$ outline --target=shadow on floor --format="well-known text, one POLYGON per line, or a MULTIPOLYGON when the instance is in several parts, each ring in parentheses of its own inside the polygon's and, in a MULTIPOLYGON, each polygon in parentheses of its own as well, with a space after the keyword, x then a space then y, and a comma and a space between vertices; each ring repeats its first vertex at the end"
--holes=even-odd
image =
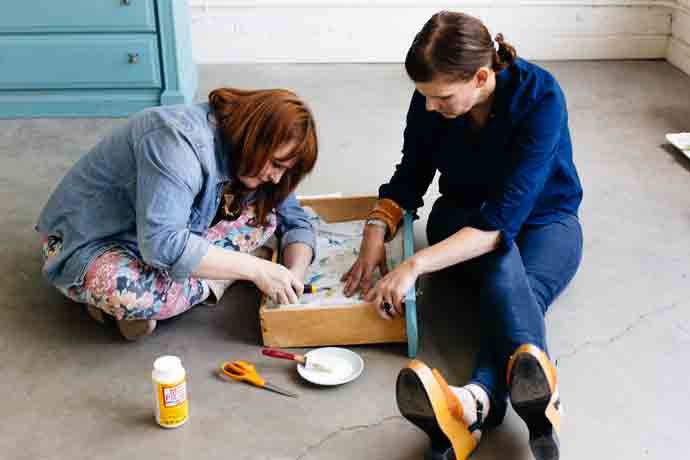
POLYGON ((687 171, 690 172, 690 159, 681 152, 674 146, 668 143, 659 145, 676 163, 682 167, 687 171))

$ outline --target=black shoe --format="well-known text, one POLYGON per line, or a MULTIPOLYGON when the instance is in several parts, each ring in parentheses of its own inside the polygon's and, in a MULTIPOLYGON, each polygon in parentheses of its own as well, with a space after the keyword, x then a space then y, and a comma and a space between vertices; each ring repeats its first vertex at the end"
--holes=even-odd
POLYGON ((531 450, 536 460, 559 460, 559 444, 558 433, 560 426, 560 401, 557 388, 556 369, 542 350, 532 345, 523 345, 517 349, 510 359, 508 365, 508 384, 511 403, 515 411, 525 422, 529 430, 529 441, 531 450))

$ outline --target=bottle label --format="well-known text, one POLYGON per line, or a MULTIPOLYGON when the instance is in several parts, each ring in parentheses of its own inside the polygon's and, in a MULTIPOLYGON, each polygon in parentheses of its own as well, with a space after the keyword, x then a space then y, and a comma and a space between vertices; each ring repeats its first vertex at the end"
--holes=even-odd
POLYGON ((167 388, 166 387, 162 387, 164 399, 163 403, 166 408, 177 406, 183 404, 186 400, 186 386, 184 382, 175 386, 167 388))
POLYGON ((174 384, 157 384, 158 388, 157 392, 159 409, 159 423, 164 426, 175 426, 184 422, 188 416, 188 403, 186 391, 186 380, 182 380, 174 384))

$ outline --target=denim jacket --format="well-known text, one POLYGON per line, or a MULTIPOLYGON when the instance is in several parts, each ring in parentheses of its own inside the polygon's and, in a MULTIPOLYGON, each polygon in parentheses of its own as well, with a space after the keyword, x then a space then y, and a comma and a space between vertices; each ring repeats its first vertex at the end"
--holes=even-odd
MULTIPOLYGON (((131 251, 149 265, 168 272, 173 280, 181 281, 191 276, 211 245, 204 237, 218 209, 224 185, 232 180, 228 143, 223 142, 208 103, 202 104, 159 107, 148 109, 133 116, 129 122, 98 143, 90 152, 79 160, 61 181, 42 211, 36 228, 44 237, 55 236, 62 238, 62 252, 48 260, 44 267, 44 274, 52 283, 65 287, 81 284, 88 263, 109 248, 117 246, 131 251)), ((292 194, 276 208, 278 231, 283 248, 294 242, 303 242, 315 250, 315 232, 305 212, 292 194)))

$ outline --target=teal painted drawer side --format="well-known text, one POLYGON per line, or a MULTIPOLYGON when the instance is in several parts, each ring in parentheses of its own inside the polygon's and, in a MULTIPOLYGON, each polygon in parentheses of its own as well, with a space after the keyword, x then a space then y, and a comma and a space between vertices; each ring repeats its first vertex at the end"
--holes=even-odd
POLYGON ((23 0, 19 1, 5 0, 0 16, 0 33, 35 33, 58 32, 118 32, 122 31, 141 32, 156 30, 156 20, 154 0, 23 0))
POLYGON ((161 88, 161 74, 157 36, 152 34, 114 35, 84 35, 56 35, 34 36, 28 35, 0 36, 0 89, 42 89, 131 88, 161 88))

